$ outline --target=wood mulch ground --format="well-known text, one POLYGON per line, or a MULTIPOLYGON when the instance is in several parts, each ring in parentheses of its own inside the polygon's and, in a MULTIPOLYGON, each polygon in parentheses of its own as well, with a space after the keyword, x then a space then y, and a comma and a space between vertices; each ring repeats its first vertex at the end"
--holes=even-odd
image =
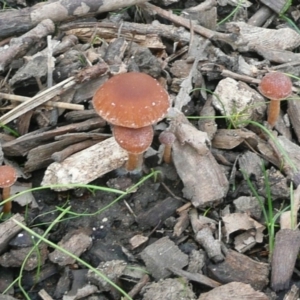
POLYGON ((18 180, 10 189, 11 195, 19 195, 13 199, 11 215, 2 215, 0 229, 0 299, 117 299, 212 300, 223 299, 298 299, 300 283, 297 257, 300 246, 300 233, 297 224, 300 201, 300 104, 298 96, 300 69, 299 3, 282 0, 170 0, 48 1, 0 0, 0 164, 12 166, 17 172, 18 180), (128 173, 123 170, 129 154, 114 140, 110 124, 95 112, 92 99, 97 89, 115 75, 136 71, 150 75, 168 92, 171 104, 165 117, 153 125, 154 135, 151 147, 144 153, 142 171, 138 173, 128 173), (266 74, 275 72, 286 73, 292 79, 292 91, 283 99, 275 126, 270 123, 269 99, 263 96, 259 84, 266 74), (165 147, 158 138, 163 131, 175 135, 170 162, 163 160, 165 147), (93 271, 95 267, 108 278, 102 278, 93 271), (94 188, 81 187, 90 183, 94 188), (69 252, 60 251, 57 245, 69 252))

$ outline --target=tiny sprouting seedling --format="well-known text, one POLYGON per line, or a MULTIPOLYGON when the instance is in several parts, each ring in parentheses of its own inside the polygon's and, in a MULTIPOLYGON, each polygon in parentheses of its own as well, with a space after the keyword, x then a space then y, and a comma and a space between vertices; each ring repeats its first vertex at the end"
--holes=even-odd
POLYGON ((107 46, 108 46, 108 43, 104 40, 106 39, 101 38, 98 36, 94 36, 91 41, 90 43, 92 47, 96 44, 101 44, 101 43, 107 46))
POLYGON ((270 258, 273 252, 275 239, 275 231, 277 219, 279 218, 282 213, 290 208, 290 206, 288 206, 274 214, 273 206, 273 202, 271 192, 270 184, 268 174, 265 168, 264 164, 262 164, 262 169, 264 178, 265 188, 267 198, 267 202, 266 207, 264 204, 262 200, 251 181, 247 173, 243 170, 241 170, 242 173, 251 191, 257 200, 262 210, 266 225, 268 234, 268 242, 269 258, 270 258))
POLYGON ((231 12, 230 14, 216 24, 219 26, 225 23, 237 13, 242 6, 245 1, 246 0, 240 0, 237 5, 231 12))
POLYGON ((233 128, 237 128, 242 124, 247 124, 247 119, 250 118, 248 111, 250 109, 261 106, 261 105, 265 105, 265 102, 260 103, 256 103, 253 105, 248 107, 241 111, 238 111, 233 108, 233 113, 232 111, 229 115, 226 110, 222 101, 218 94, 208 89, 202 88, 196 88, 191 91, 191 94, 193 91, 202 90, 212 95, 216 98, 222 109, 224 116, 189 116, 186 118, 191 119, 202 119, 211 118, 220 119, 224 119, 226 120, 228 129, 233 128))
POLYGON ((15 137, 19 137, 20 136, 18 132, 6 125, 0 123, 0 128, 2 128, 10 134, 15 137))

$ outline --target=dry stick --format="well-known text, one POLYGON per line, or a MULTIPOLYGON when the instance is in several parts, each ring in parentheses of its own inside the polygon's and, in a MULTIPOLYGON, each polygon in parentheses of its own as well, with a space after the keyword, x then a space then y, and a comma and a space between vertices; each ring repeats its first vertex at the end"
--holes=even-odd
MULTIPOLYGON (((233 49, 236 49, 238 45, 236 39, 233 34, 226 34, 213 31, 202 26, 193 24, 193 31, 199 34, 208 39, 213 40, 223 41, 223 42, 227 43, 233 47, 233 49)), ((144 3, 144 4, 139 5, 155 12, 159 15, 173 22, 186 28, 191 29, 190 21, 182 17, 176 15, 169 11, 167 11, 156 6, 148 3, 144 3)))
POLYGON ((150 280, 150 279, 149 275, 145 274, 136 284, 128 294, 130 297, 134 298, 142 289, 150 280))
POLYGON ((99 140, 87 140, 71 145, 60 151, 54 152, 51 156, 52 159, 57 162, 61 162, 66 158, 75 153, 79 151, 87 148, 97 143, 99 143, 99 140))
MULTIPOLYGON (((75 104, 63 102, 59 102, 49 101, 44 104, 47 106, 62 108, 72 110, 84 110, 84 106, 79 104, 75 104)), ((0 91, 0 97, 12 101, 24 102, 29 101, 33 98, 22 96, 11 94, 1 93, 0 91)))
POLYGON ((35 96, 29 101, 27 101, 19 105, 4 115, 0 118, 0 124, 4 125, 12 121, 27 112, 43 104, 59 94, 75 86, 76 82, 75 83, 74 77, 70 77, 54 86, 51 88, 46 90, 35 96))
POLYGON ((149 0, 128 0, 124 1, 116 0, 103 1, 95 0, 83 0, 79 1, 69 0, 60 0, 58 1, 47 1, 31 7, 18 10, 6 10, 0 11, 0 39, 6 37, 24 32, 33 27, 40 22, 48 18, 52 20, 53 22, 58 23, 80 17, 112 11, 124 7, 135 5, 149 0))
POLYGON ((53 70, 55 66, 54 62, 53 53, 53 46, 51 42, 51 37, 49 34, 47 37, 47 50, 48 48, 47 55, 47 88, 51 88, 53 84, 53 70))
MULTIPOLYGON (((250 83, 258 84, 262 81, 259 79, 253 78, 249 76, 245 75, 243 75, 224 69, 223 71, 222 69, 221 75, 225 77, 229 77, 234 79, 239 80, 250 83)), ((299 90, 298 88, 294 87, 292 87, 292 91, 294 92, 298 92, 299 90)), ((300 62, 296 63, 299 64, 300 62)))

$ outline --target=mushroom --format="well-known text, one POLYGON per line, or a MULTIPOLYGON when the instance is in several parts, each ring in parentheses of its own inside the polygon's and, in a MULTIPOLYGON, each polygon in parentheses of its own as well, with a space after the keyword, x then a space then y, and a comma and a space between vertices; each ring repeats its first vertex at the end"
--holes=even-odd
MULTIPOLYGON (((135 129, 147 127, 152 125, 164 118, 170 105, 169 96, 165 89, 160 85, 158 81, 146 74, 137 72, 129 72, 131 73, 119 74, 114 76, 104 83, 96 92, 93 98, 93 105, 96 112, 104 119, 113 125, 118 126, 135 129)), ((135 141, 134 134, 139 134, 137 139, 141 139, 141 134, 146 132, 145 129, 139 131, 131 130, 128 136, 128 143, 133 144, 135 141)), ((127 171, 131 171, 134 164, 129 161, 134 158, 130 157, 133 152, 129 152, 129 160, 126 165, 127 171)), ((121 147, 126 150, 123 138, 123 143, 118 142, 121 147)), ((113 128, 114 136, 120 129, 113 128)), ((151 145, 152 137, 149 143, 145 150, 151 145)), ((140 163, 136 163, 136 167, 140 169, 140 163)), ((139 153, 139 160, 143 156, 139 153)), ((147 132, 149 134, 150 130, 148 127, 147 132)))
POLYGON ((270 102, 268 112, 268 117, 267 121, 271 127, 274 127, 277 121, 279 115, 280 109, 280 100, 286 99, 292 92, 292 81, 288 76, 283 73, 279 72, 272 72, 274 73, 269 73, 264 76, 261 81, 259 85, 259 90, 262 95, 270 99, 270 102))
MULTIPOLYGON (((10 188, 15 182, 17 178, 17 174, 14 168, 8 165, 3 165, 5 166, 0 166, 0 188, 3 188, 2 195, 2 202, 10 197, 10 188)), ((7 202, 3 204, 2 212, 6 214, 10 213, 12 205, 10 200, 7 202)))
POLYGON ((152 142, 153 137, 154 133, 153 130, 152 125, 140 128, 132 128, 117 126, 113 126, 113 131, 116 142, 124 149, 128 152, 128 159, 125 166, 126 170, 130 172, 135 171, 139 172, 142 168, 143 156, 142 154, 149 148, 152 142))
POLYGON ((171 153, 172 144, 173 144, 176 138, 174 134, 175 133, 173 133, 169 131, 162 131, 158 138, 161 144, 165 145, 164 146, 163 158, 164 162, 168 164, 171 163, 172 158, 171 153))

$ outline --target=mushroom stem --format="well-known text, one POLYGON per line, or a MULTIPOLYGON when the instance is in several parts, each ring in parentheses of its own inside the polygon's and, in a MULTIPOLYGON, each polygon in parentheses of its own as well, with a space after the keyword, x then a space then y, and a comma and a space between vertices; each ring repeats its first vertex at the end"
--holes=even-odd
POLYGON ((163 159, 166 164, 170 164, 172 160, 171 149, 172 148, 170 144, 166 144, 165 146, 163 155, 163 159))
MULTIPOLYGON (((4 203, 2 209, 2 213, 6 214, 11 212, 12 205, 11 201, 7 201, 9 202, 4 203)), ((2 195, 2 199, 3 201, 9 198, 10 196, 10 187, 5 187, 4 189, 3 187, 2 195)))
POLYGON ((128 151, 128 159, 125 166, 126 170, 130 172, 133 171, 140 171, 142 169, 143 159, 143 153, 138 154, 130 153, 128 151))
POLYGON ((272 128, 274 127, 277 121, 280 111, 280 100, 271 100, 269 106, 268 113, 268 117, 267 121, 271 127, 272 128))

